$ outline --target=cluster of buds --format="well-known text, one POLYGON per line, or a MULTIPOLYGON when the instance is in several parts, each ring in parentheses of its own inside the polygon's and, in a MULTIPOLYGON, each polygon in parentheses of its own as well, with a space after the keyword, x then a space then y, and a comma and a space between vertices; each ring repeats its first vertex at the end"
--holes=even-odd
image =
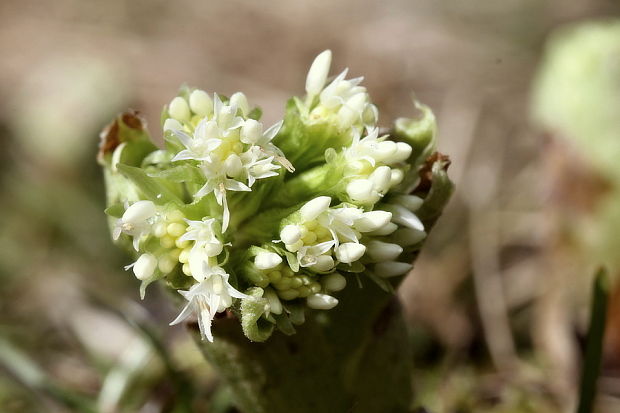
POLYGON ((142 283, 141 294, 152 281, 164 280, 170 288, 177 289, 187 302, 174 324, 196 316, 203 338, 213 342, 212 321, 218 312, 229 310, 241 319, 245 334, 252 340, 264 341, 276 327, 288 333, 291 324, 299 324, 299 309, 330 310, 338 305, 338 292, 349 287, 351 276, 362 286, 364 276, 389 291, 392 280, 409 272, 411 257, 426 237, 426 228, 415 212, 424 207, 425 198, 409 194, 416 188, 423 163, 434 148, 434 117, 426 108, 421 119, 398 119, 392 132, 379 136, 378 112, 360 78, 346 80, 347 69, 328 83, 332 52, 326 51, 318 55, 308 72, 305 99, 292 98, 283 120, 266 129, 260 121, 260 109, 251 107, 244 93, 237 92, 229 98, 186 87, 164 109, 162 119, 165 149, 156 148, 144 130, 130 131, 120 117, 113 138, 103 142, 100 160, 104 166, 113 239, 132 247, 137 260, 128 266, 142 283), (258 321, 272 326, 268 334, 258 333, 258 321))

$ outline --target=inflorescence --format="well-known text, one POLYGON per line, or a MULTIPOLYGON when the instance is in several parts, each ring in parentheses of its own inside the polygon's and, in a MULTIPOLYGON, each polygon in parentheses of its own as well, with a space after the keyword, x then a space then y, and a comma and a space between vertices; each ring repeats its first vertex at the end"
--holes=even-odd
MULTIPOLYGON (((434 142, 418 140, 422 121, 434 128, 432 113, 422 105, 423 121, 400 118, 391 132, 383 134, 377 125, 379 114, 360 78, 347 79, 347 69, 330 81, 331 51, 324 51, 316 57, 307 75, 306 96, 289 100, 285 119, 266 128, 260 121, 261 110, 252 106, 241 91, 227 97, 185 87, 164 109, 161 119, 166 147, 160 150, 138 139, 117 145, 105 163, 113 238, 135 251, 136 261, 128 267, 142 283, 142 294, 149 283, 163 278, 188 301, 173 325, 196 315, 203 338, 213 342, 211 325, 215 315, 228 309, 244 318, 244 307, 274 328, 305 307, 327 311, 338 305, 338 292, 365 275, 385 287, 385 280, 406 274, 411 268, 411 252, 418 249, 427 233, 416 213, 425 200, 409 193, 419 184, 419 171, 434 142)), ((268 338, 243 325, 248 338, 259 341, 268 338)))

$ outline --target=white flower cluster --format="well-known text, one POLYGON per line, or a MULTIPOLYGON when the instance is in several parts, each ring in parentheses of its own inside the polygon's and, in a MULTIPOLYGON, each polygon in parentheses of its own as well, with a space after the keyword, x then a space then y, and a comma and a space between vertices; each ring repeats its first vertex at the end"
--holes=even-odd
POLYGON ((205 178, 205 184, 194 194, 198 199, 213 192, 219 205, 223 206, 223 231, 227 229, 230 218, 230 214, 225 191, 250 191, 256 180, 278 175, 279 165, 275 164, 274 160, 290 168, 290 165, 281 152, 271 141, 282 126, 282 121, 263 131, 263 124, 249 117, 249 105, 244 93, 238 92, 231 96, 228 104, 224 104, 216 93, 213 102, 205 91, 195 89, 189 96, 189 102, 181 97, 174 98, 167 109, 170 116, 164 123, 164 130, 171 130, 185 148, 174 156, 173 161, 197 161, 205 178), (192 135, 185 131, 197 122, 192 135))
POLYGON ((167 147, 138 167, 120 168, 120 172, 135 170, 129 177, 138 180, 136 192, 146 198, 123 206, 112 230, 115 241, 125 234, 138 253, 136 261, 128 266, 143 283, 142 291, 151 282, 165 277, 187 299, 187 304, 172 325, 196 315, 203 338, 212 342, 211 323, 216 314, 232 308, 234 300, 263 300, 265 309, 261 316, 275 325, 286 325, 295 303, 304 303, 309 308, 327 310, 339 304, 335 294, 345 288, 350 274, 375 273, 374 280, 402 275, 411 269, 408 253, 425 238, 425 227, 415 214, 424 200, 405 194, 400 185, 408 173, 418 173, 411 164, 412 145, 380 135, 377 125, 378 113, 360 79, 346 79, 347 69, 328 82, 332 52, 326 51, 316 57, 309 71, 306 83, 306 98, 287 109, 285 120, 265 129, 243 93, 237 92, 228 99, 196 89, 184 91, 165 107, 163 126, 167 147), (319 172, 337 171, 330 179, 340 183, 327 185, 319 172), (313 190, 292 191, 287 186, 299 181, 313 190), (312 160, 304 163, 303 157, 311 146, 312 160), (286 155, 298 165, 297 171, 277 145, 286 150, 286 155))
POLYGON ((326 86, 327 78, 331 64, 332 55, 330 50, 326 50, 317 56, 311 66, 307 76, 306 85, 307 98, 306 103, 310 106, 317 97, 319 103, 310 110, 308 116, 311 121, 324 122, 333 122, 343 129, 353 128, 361 129, 365 126, 377 124, 378 116, 378 111, 375 105, 371 103, 366 88, 360 85, 363 77, 345 80, 348 70, 347 68, 326 86))

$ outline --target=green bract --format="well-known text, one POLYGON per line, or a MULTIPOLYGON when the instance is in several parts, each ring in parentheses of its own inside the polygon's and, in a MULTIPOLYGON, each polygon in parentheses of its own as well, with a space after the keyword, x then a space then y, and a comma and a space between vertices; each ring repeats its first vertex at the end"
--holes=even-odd
POLYGON ((123 114, 104 132, 99 159, 105 171, 112 237, 137 256, 129 267, 142 282, 142 295, 148 284, 161 278, 188 301, 174 324, 196 315, 203 338, 213 342, 211 323, 216 314, 227 310, 238 318, 245 335, 252 341, 266 341, 275 329, 292 335, 297 325, 303 324, 305 309, 328 310, 338 305, 338 293, 351 282, 361 285, 372 281, 388 291, 410 270, 412 257, 426 237, 425 223, 432 223, 448 198, 452 187, 445 174, 447 160, 433 155, 435 147, 435 119, 429 108, 415 103, 422 115, 411 119, 399 118, 390 132, 381 134, 377 125, 378 113, 360 79, 346 79, 347 69, 328 83, 331 54, 328 50, 317 57, 308 74, 305 97, 289 99, 284 120, 266 128, 260 121, 261 110, 250 106, 245 95, 239 92, 229 98, 186 87, 163 109, 162 120, 165 149, 155 148, 137 114, 123 114))

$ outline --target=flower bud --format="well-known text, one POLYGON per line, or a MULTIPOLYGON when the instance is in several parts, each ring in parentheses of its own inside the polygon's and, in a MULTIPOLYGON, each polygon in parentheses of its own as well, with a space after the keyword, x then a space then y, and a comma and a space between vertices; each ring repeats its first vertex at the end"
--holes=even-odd
POLYGON ((303 221, 309 221, 313 220, 319 216, 320 214, 328 209, 331 202, 331 198, 327 196, 320 196, 306 203, 305 205, 301 207, 300 212, 303 221))
POLYGON ((399 205, 403 206, 410 211, 416 211, 421 207, 423 203, 423 199, 417 196, 413 195, 399 195, 393 198, 399 205))
POLYGON ((427 235, 424 231, 420 231, 416 229, 405 228, 401 228, 396 231, 393 235, 391 239, 395 242, 405 247, 414 245, 422 241, 427 235))
POLYGON ((213 109, 213 104, 212 100, 209 96, 205 91, 196 89, 190 94, 189 101, 189 106, 192 112, 202 117, 208 116, 212 113, 213 109))
POLYGON ((400 245, 391 243, 382 242, 382 241, 373 240, 367 243, 367 249, 368 255, 372 260, 376 262, 393 261, 402 253, 403 249, 400 245))
POLYGON ((262 136, 262 124, 254 119, 247 119, 244 124, 241 131, 241 137, 243 142, 247 143, 254 144, 258 142, 262 136))
POLYGON ((385 192, 389 189, 390 185, 391 177, 391 168, 387 166, 380 166, 372 172, 369 178, 373 183, 374 189, 380 192, 385 192))
POLYGON ((397 148, 395 153, 390 160, 390 161, 395 163, 398 162, 403 162, 407 160, 411 155, 412 151, 412 147, 408 144, 404 142, 397 142, 396 145, 397 148))
POLYGON ((375 125, 378 120, 378 111, 377 107, 373 104, 367 104, 362 115, 364 124, 367 125, 375 125))
POLYGON ((152 201, 146 200, 142 200, 136 202, 127 208, 122 217, 122 221, 126 223, 133 224, 140 223, 155 215, 156 211, 155 205, 152 201))
POLYGON ((308 72, 305 89, 308 95, 311 96, 318 95, 324 87, 329 72, 332 56, 331 50, 325 50, 315 58, 308 72))
POLYGON ((416 215, 412 212, 406 208, 400 205, 387 204, 382 207, 389 211, 393 214, 392 220, 396 223, 410 228, 419 230, 424 232, 424 225, 416 215))
POLYGON ((331 296, 324 294, 314 294, 307 297, 307 306, 313 309, 324 310, 328 310, 334 308, 338 304, 338 300, 331 296))
POLYGON ((365 203, 371 202, 375 199, 375 195, 373 193, 373 189, 374 187, 373 182, 367 179, 357 179, 350 181, 346 188, 346 191, 349 197, 354 201, 365 203))
POLYGON ((387 278, 402 275, 408 272, 412 268, 411 264, 407 263, 392 261, 387 262, 382 262, 375 265, 374 270, 376 275, 382 278, 387 278))
POLYGON ((301 228, 297 225, 286 225, 280 233, 280 239, 287 245, 291 245, 297 243, 300 239, 302 235, 301 228))
POLYGON ((374 211, 366 212, 362 214, 362 217, 355 221, 354 226, 358 231, 363 232, 368 232, 377 230, 383 227, 389 223, 393 215, 389 212, 380 210, 376 210, 374 211))
POLYGON ((227 175, 231 177, 237 177, 242 173, 243 169, 243 164, 239 156, 235 154, 230 154, 226 159, 223 165, 227 175))
POLYGON ((378 229, 368 233, 368 235, 375 236, 385 236, 391 234, 397 230, 399 226, 391 222, 390 222, 378 229))
POLYGON ((236 92, 230 97, 229 104, 241 110, 242 114, 242 115, 246 116, 249 112, 249 106, 247 98, 242 92, 236 92))
POLYGON ((171 117, 179 121, 188 121, 190 118, 190 109, 187 102, 184 98, 180 97, 175 97, 170 103, 168 108, 168 112, 171 117))
POLYGON ((360 259, 364 254, 367 248, 362 244, 353 242, 341 243, 336 250, 336 256, 339 261, 345 263, 351 263, 356 261, 360 259))
POLYGON ((338 114, 339 121, 341 126, 346 128, 357 122, 361 120, 361 114, 366 104, 367 98, 367 93, 358 93, 347 100, 347 102, 339 109, 338 114))
POLYGON ((346 278, 339 273, 336 272, 325 276, 321 277, 321 283, 325 290, 332 292, 340 291, 346 287, 346 278))
POLYGON ((389 139, 384 141, 380 142, 379 141, 373 153, 373 157, 378 161, 391 162, 397 150, 397 144, 389 139))
POLYGON ((404 178, 404 173, 402 170, 398 169, 393 169, 391 170, 390 183, 390 187, 396 186, 402 182, 404 178))
POLYGON ((254 259, 254 263, 256 267, 262 270, 274 268, 275 267, 282 263, 282 258, 278 254, 271 252, 259 252, 254 259))
POLYGON ((182 130, 183 128, 182 124, 177 120, 172 118, 167 118, 164 122, 163 128, 164 132, 169 130, 172 131, 182 130))
POLYGON ((267 299, 269 306, 269 311, 274 314, 282 314, 283 307, 279 298, 275 292, 270 288, 264 290, 264 294, 263 297, 267 299))
POLYGON ((310 268, 315 271, 322 272, 328 271, 332 269, 335 265, 333 258, 329 255, 320 255, 316 257, 316 263, 311 266, 310 268))
POLYGON ((157 268, 158 262, 154 255, 146 253, 141 255, 133 265, 133 271, 137 279, 142 280, 146 280, 152 277, 156 268, 157 268))

